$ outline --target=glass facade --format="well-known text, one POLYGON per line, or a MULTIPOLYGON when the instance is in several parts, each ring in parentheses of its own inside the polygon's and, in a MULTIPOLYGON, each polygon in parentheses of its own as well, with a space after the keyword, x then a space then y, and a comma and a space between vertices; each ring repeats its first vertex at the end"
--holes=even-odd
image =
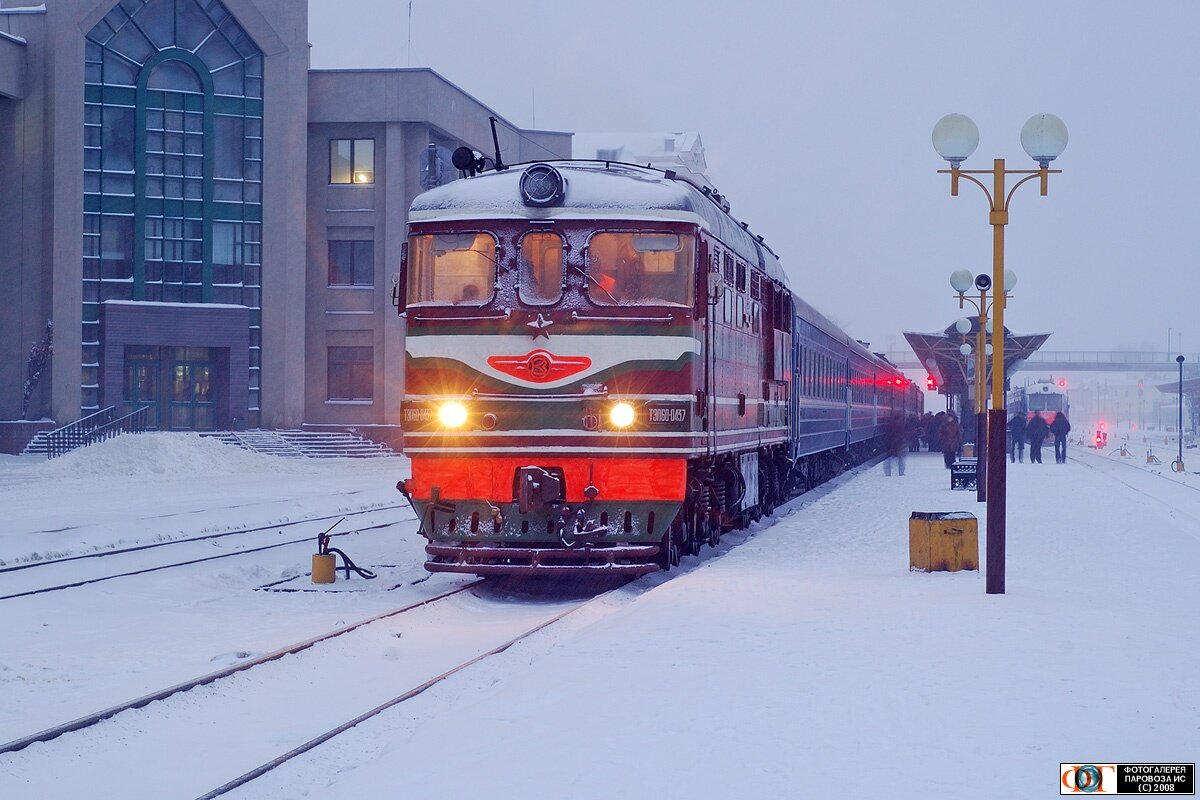
POLYGON ((263 54, 219 0, 122 0, 87 34, 85 74, 82 414, 99 409, 100 303, 109 300, 236 304, 250 307, 249 423, 257 426, 260 403, 263 54))

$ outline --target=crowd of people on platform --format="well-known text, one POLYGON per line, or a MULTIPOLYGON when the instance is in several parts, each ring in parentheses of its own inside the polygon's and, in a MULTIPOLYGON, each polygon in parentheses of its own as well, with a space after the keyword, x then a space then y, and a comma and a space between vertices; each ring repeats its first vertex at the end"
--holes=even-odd
MULTIPOLYGON (((947 469, 951 468, 963 445, 963 430, 954 412, 946 411, 935 414, 926 412, 922 417, 896 415, 888 419, 884 440, 886 459, 884 465, 886 475, 891 475, 894 462, 898 468, 898 475, 904 475, 906 452, 920 452, 923 448, 930 452, 941 452, 947 469)), ((1029 417, 1022 411, 1012 414, 1007 427, 1007 436, 1010 462, 1024 461, 1025 444, 1029 442, 1030 463, 1042 463, 1041 449, 1046 439, 1052 436, 1056 463, 1066 463, 1067 434, 1072 430, 1066 416, 1058 411, 1050 423, 1038 412, 1029 417)))

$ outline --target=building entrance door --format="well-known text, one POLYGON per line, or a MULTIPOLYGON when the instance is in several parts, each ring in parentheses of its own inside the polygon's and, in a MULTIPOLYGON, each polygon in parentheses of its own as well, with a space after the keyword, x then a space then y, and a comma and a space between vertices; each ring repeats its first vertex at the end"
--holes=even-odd
POLYGON ((169 429, 174 430, 214 430, 215 408, 213 393, 213 365, 209 348, 193 348, 170 348, 172 356, 168 378, 169 382, 169 429))
POLYGON ((127 347, 125 353, 124 396, 124 413, 128 414, 142 407, 148 407, 145 426, 149 429, 158 429, 160 414, 160 372, 159 347, 127 347))

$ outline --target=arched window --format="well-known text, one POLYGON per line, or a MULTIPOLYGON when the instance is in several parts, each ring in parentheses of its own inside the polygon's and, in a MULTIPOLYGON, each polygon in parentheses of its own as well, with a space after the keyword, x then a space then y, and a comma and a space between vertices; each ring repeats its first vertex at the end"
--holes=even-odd
POLYGON ((219 0, 121 0, 87 33, 85 64, 83 330, 83 411, 98 409, 99 304, 108 299, 241 304, 250 307, 250 410, 259 409, 261 274, 263 54, 219 0))

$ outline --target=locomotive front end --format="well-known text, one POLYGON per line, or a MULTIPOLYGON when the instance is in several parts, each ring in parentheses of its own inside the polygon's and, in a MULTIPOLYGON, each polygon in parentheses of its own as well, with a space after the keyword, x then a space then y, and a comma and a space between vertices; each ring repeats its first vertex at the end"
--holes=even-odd
POLYGON ((405 452, 412 460, 412 477, 400 486, 418 515, 431 571, 483 574, 592 573, 639 575, 658 569, 687 492, 689 454, 704 443, 697 407, 700 337, 695 312, 696 238, 694 223, 662 214, 598 215, 594 195, 616 190, 628 177, 597 168, 564 169, 558 177, 557 203, 530 204, 526 184, 532 168, 457 181, 422 195, 413 205, 405 276, 406 364, 402 418, 405 452))

